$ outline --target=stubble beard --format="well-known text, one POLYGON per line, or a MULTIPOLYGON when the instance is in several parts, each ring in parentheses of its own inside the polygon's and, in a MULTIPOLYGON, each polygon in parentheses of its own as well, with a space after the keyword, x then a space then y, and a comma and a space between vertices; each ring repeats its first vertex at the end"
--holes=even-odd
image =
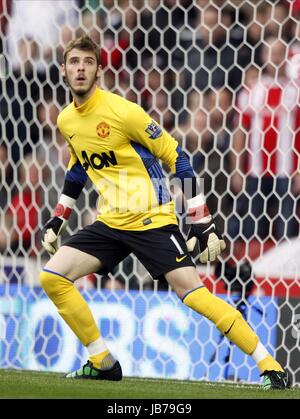
POLYGON ((79 97, 83 97, 87 95, 90 92, 97 81, 97 70, 92 80, 88 86, 86 87, 82 87, 74 88, 70 82, 67 74, 67 72, 65 76, 65 80, 70 89, 72 94, 74 94, 79 97))

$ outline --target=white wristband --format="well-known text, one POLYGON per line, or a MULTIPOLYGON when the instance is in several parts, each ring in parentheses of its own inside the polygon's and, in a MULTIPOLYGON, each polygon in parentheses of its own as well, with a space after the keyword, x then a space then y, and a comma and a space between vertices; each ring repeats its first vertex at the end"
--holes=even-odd
POLYGON ((61 194, 60 198, 58 202, 58 203, 63 205, 64 207, 73 208, 76 201, 76 200, 66 195, 62 194, 61 194))
POLYGON ((74 205, 76 201, 76 200, 66 195, 62 194, 60 197, 59 201, 57 204, 53 215, 60 218, 64 220, 68 220, 71 214, 74 205))
POLYGON ((195 208, 203 205, 207 202, 205 202, 205 198, 203 193, 200 193, 200 194, 194 197, 187 200, 187 205, 188 209, 193 208, 195 208))
POLYGON ((187 222, 190 223, 194 224, 201 223, 206 223, 210 222, 212 218, 207 207, 203 193, 200 193, 200 194, 188 200, 187 201, 188 213, 187 222))

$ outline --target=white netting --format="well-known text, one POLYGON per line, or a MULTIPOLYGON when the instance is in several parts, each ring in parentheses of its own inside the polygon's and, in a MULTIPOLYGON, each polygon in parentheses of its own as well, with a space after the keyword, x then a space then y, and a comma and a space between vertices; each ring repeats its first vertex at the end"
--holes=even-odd
MULTIPOLYGON (((64 45, 75 36, 88 32, 100 46, 103 70, 101 86, 138 103, 178 139, 189 156, 198 175, 204 178, 208 203, 229 243, 221 265, 197 266, 208 288, 238 305, 269 349, 291 372, 295 382, 300 383, 299 322, 299 209, 300 175, 298 159, 300 149, 299 74, 299 21, 300 5, 297 1, 141 0, 93 0, 19 1, 0 0, 1 45, 0 74, 1 78, 0 217, 0 366, 63 371, 72 369, 85 359, 86 355, 39 287, 38 274, 48 257, 40 246, 40 229, 53 210, 62 187, 68 156, 65 144, 56 127, 57 114, 69 100, 69 94, 59 74, 64 45), (252 294, 248 298, 240 299, 247 285, 252 294), (249 265, 254 269, 254 287, 249 274, 249 265)), ((130 255, 108 279, 92 275, 79 281, 111 349, 120 360, 127 375, 172 377, 194 379, 230 379, 258 382, 258 371, 252 362, 220 337, 217 331, 203 319, 183 306, 163 285, 153 281, 138 261, 130 255)), ((91 185, 87 185, 72 216, 67 234, 93 221, 96 196, 91 185)))

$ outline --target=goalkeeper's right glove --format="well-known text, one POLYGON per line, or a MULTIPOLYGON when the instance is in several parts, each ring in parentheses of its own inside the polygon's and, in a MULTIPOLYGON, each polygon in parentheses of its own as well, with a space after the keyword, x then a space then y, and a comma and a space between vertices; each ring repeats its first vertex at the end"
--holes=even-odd
POLYGON ((200 262, 205 263, 214 261, 226 247, 225 241, 217 229, 215 222, 210 214, 204 198, 203 194, 200 194, 188 200, 187 199, 188 211, 188 216, 187 221, 191 224, 187 239, 187 248, 189 252, 193 252, 197 243, 199 244, 200 258, 200 262))
POLYGON ((69 218, 71 214, 75 199, 71 198, 66 195, 61 195, 61 197, 58 204, 57 204, 52 218, 48 220, 44 227, 42 231, 42 237, 41 242, 44 248, 50 255, 54 255, 57 250, 58 246, 58 238, 66 227, 69 218))
POLYGON ((214 221, 213 219, 206 223, 192 224, 189 231, 187 241, 187 247, 189 252, 193 252, 198 240, 200 255, 200 262, 203 263, 211 262, 215 261, 217 257, 226 247, 225 241, 218 231, 214 221))

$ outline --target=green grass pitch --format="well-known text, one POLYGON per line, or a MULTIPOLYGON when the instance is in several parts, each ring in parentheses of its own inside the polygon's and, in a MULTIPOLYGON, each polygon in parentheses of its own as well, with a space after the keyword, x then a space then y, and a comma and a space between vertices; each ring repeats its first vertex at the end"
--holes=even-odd
POLYGON ((244 399, 248 398, 263 399, 273 399, 277 398, 292 399, 300 399, 300 388, 295 388, 284 391, 263 391, 259 386, 228 384, 189 381, 137 378, 132 378, 126 377, 120 382, 84 380, 70 380, 64 379, 62 374, 15 370, 0 369, 0 398, 30 398, 34 399, 41 398, 70 398, 74 399, 85 398, 114 399, 179 399, 203 399, 207 398, 226 399, 244 399))

